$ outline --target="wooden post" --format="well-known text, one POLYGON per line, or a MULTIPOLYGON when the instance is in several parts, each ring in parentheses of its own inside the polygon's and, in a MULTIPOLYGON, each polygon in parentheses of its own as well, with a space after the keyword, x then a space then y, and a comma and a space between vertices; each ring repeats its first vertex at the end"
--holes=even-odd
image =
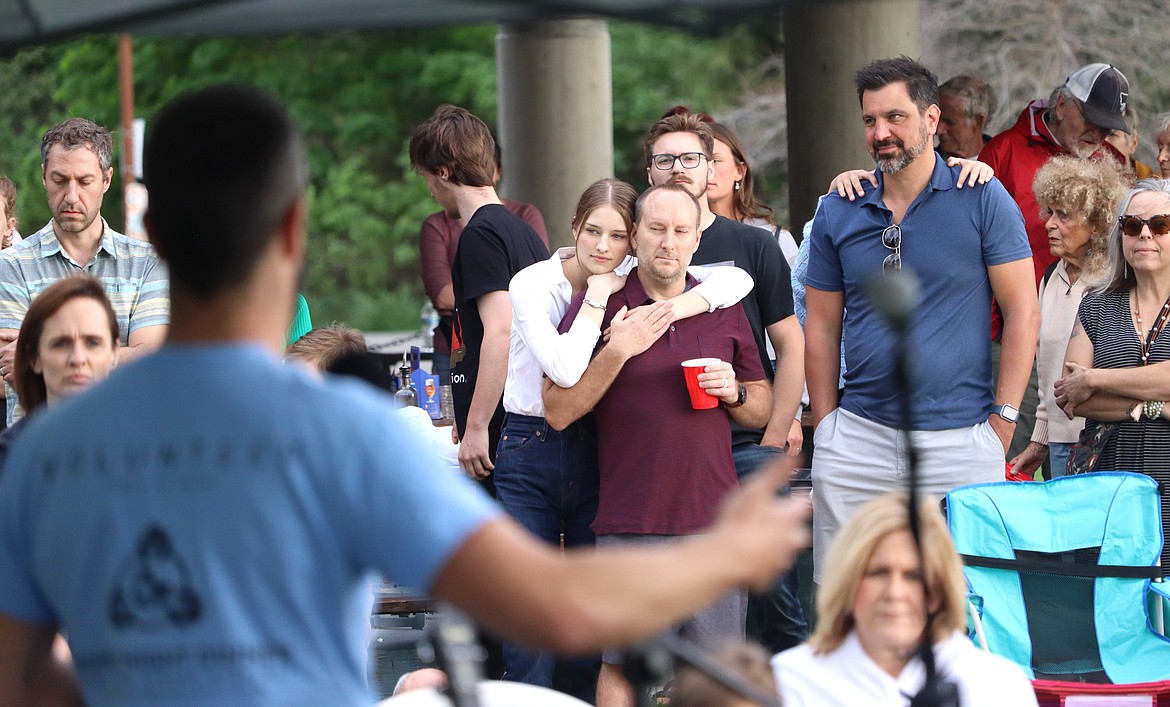
POLYGON ((131 37, 127 32, 119 35, 119 50, 120 119, 122 139, 121 154, 121 164, 123 183, 130 184, 136 181, 133 162, 134 149, 133 140, 134 102, 134 80, 131 37))

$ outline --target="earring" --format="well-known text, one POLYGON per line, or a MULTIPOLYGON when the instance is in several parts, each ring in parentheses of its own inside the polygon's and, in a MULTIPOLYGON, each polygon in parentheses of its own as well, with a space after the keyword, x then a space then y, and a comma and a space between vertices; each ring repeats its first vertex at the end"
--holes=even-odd
POLYGON ((737 180, 734 183, 734 190, 738 191, 739 189, 740 191, 740 182, 741 181, 737 180))

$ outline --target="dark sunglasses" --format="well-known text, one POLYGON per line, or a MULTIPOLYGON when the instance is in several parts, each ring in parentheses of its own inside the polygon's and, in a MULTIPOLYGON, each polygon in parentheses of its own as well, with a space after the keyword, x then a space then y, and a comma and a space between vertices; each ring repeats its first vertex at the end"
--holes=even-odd
POLYGON ((884 259, 882 265, 883 273, 887 273, 901 269, 901 255, 900 250, 902 233, 899 225, 892 225, 883 229, 882 236, 882 242, 885 247, 894 251, 884 259))
POLYGON ((1148 226, 1152 235, 1163 236, 1170 232, 1170 214, 1161 214, 1145 219, 1131 215, 1119 216, 1118 221, 1121 230, 1126 236, 1136 237, 1140 236, 1144 226, 1148 226))

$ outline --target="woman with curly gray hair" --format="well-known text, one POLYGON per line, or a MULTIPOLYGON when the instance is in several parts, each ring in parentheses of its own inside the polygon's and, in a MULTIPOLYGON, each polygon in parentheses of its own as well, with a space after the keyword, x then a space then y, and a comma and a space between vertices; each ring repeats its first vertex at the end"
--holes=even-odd
POLYGON ((1037 366, 1040 397, 1035 414, 1036 422, 1029 445, 1010 462, 1014 478, 1032 477, 1039 466, 1045 464, 1045 478, 1064 476, 1070 449, 1086 423, 1082 416, 1069 420, 1056 405, 1052 384, 1062 375, 1064 355, 1085 288, 1085 276, 1100 272, 1105 265, 1108 243, 1116 211, 1125 189, 1120 172, 1111 162, 1095 161, 1069 156, 1056 156, 1038 171, 1033 184, 1033 189, 1046 221, 1050 252, 1059 258, 1046 272, 1040 286, 1041 322, 1037 351, 1037 366))

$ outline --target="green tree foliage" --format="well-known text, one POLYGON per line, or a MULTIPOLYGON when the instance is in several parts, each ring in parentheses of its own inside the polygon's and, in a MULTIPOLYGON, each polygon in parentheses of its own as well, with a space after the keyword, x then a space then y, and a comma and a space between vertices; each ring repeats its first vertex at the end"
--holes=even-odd
POLYGON ((973 74, 987 80, 998 100, 998 109, 988 122, 988 130, 992 135, 1011 126, 1031 99, 1045 98, 1077 68, 1089 63, 1106 62, 1119 68, 1130 82, 1129 104, 1140 117, 1138 158, 1156 167, 1154 116, 1170 108, 1170 84, 1165 69, 1170 53, 1166 38, 1166 3, 1162 0, 1115 0, 1105 3, 1034 0, 929 0, 923 4, 923 56, 942 81, 957 74, 973 74))
POLYGON ((65 110, 65 106, 57 100, 55 92, 62 49, 40 47, 21 52, 9 60, 0 62, 0 84, 10 88, 0 94, 0 172, 10 177, 18 187, 17 211, 20 219, 19 231, 26 234, 34 232, 47 222, 49 214, 41 182, 39 146, 42 134, 65 110))
POLYGON ((744 48, 757 45, 747 30, 742 28, 720 39, 701 39, 679 32, 622 23, 610 23, 612 62, 615 174, 640 188, 647 182, 643 154, 643 139, 648 128, 671 106, 682 105, 713 114, 734 101, 740 93, 742 72, 759 62, 758 53, 744 48))
MULTIPOLYGON (((418 227, 425 216, 437 209, 422 180, 411 172, 406 154, 410 133, 442 103, 462 105, 495 126, 497 107, 494 26, 471 26, 441 30, 301 37, 194 40, 134 40, 136 114, 148 122, 161 105, 185 90, 226 80, 256 84, 285 100, 306 134, 312 179, 308 260, 303 286, 316 322, 344 321, 364 329, 415 328, 423 299, 417 252, 418 227)), ((17 180, 27 233, 49 219, 39 175, 39 139, 44 130, 70 114, 88 117, 113 129, 119 122, 117 39, 103 35, 59 46, 25 51, 0 65, 0 76, 23 88, 0 97, 1 164, 17 180)), ((617 173, 639 185, 645 181, 641 158, 641 136, 668 106, 680 103, 711 111, 730 102, 738 91, 737 73, 750 61, 743 36, 713 40, 617 22, 611 25, 617 173)), ((115 228, 123 224, 120 177, 116 178, 102 211, 115 228)))

